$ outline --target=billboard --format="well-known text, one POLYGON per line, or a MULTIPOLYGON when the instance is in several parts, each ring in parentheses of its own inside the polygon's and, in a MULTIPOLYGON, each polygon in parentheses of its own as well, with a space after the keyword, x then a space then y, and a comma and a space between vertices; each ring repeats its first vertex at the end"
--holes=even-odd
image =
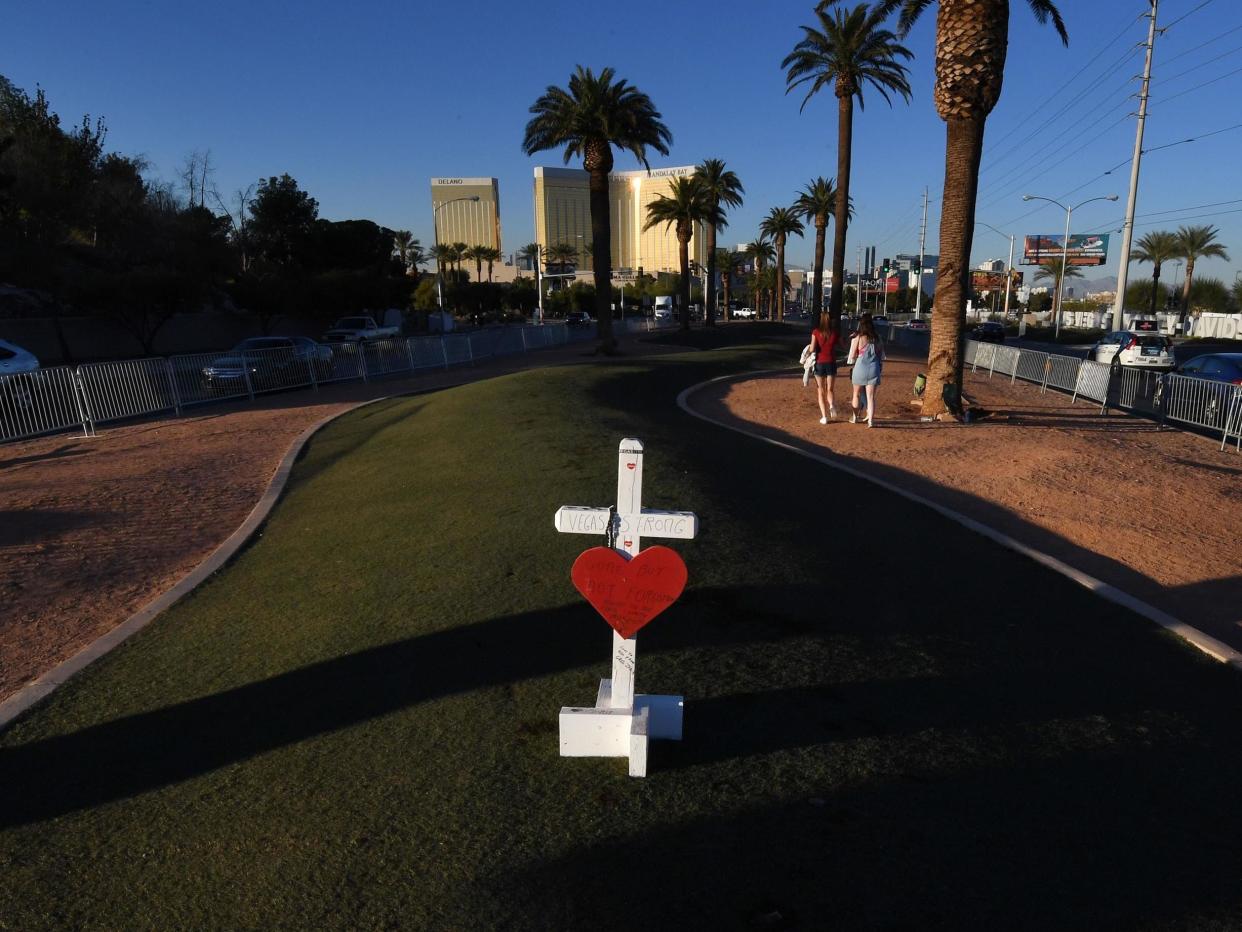
MULTIPOLYGON (((1005 287, 1005 271, 996 272, 975 270, 972 273, 972 289, 977 292, 992 291, 1003 291, 1005 287)), ((1015 270, 1011 272, 1012 289, 1017 289, 1023 285, 1024 273, 1015 270)))
MULTIPOLYGON (((1099 266, 1105 264, 1107 257, 1109 234, 1071 234, 1066 252, 1068 264, 1072 266, 1099 266)), ((1051 235, 1027 235, 1024 239, 1024 253, 1022 265, 1036 265, 1060 258, 1065 237, 1059 233, 1051 235)))

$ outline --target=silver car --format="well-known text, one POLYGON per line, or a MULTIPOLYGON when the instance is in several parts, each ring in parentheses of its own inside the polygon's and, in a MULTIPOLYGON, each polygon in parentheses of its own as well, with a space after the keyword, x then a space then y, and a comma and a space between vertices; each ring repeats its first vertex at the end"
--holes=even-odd
POLYGON ((1087 359, 1116 367, 1124 366, 1162 370, 1174 369, 1175 361, 1172 340, 1163 334, 1147 331, 1116 331, 1105 335, 1090 351, 1087 359))

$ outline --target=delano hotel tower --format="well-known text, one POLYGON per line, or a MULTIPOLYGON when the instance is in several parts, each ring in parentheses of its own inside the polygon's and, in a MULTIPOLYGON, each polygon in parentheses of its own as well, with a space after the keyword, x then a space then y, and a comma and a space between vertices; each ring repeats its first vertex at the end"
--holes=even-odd
POLYGON ((496 178, 468 178, 438 177, 431 179, 431 189, 436 241, 442 244, 464 243, 468 246, 486 246, 501 250, 501 232, 499 206, 498 183, 496 178), (478 201, 471 201, 471 197, 478 197, 478 201))
MULTIPOLYGON (((648 204, 669 192, 670 179, 692 175, 694 166, 609 173, 609 184, 612 250, 611 265, 613 271, 623 276, 633 274, 641 267, 645 274, 663 271, 679 272, 679 259, 675 225, 660 225, 644 232, 648 204)), ((581 252, 591 241, 589 174, 584 170, 536 167, 534 171, 534 208, 537 240, 544 248, 565 242, 581 252)), ((705 236, 702 224, 695 224, 689 248, 690 260, 706 264, 705 236)), ((587 259, 582 269, 589 272, 591 265, 587 259)))

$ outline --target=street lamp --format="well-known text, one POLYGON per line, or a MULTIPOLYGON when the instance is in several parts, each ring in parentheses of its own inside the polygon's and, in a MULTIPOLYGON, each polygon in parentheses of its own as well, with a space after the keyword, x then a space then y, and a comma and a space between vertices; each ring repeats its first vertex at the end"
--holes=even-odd
MULTIPOLYGON (((477 202, 481 199, 479 195, 456 197, 433 206, 433 231, 434 245, 438 247, 439 243, 438 236, 438 212, 447 205, 457 202, 464 201, 477 202)), ((440 311, 444 310, 443 291, 442 261, 437 260, 438 269, 437 280, 438 300, 440 311)))
POLYGON ((1023 201, 1043 200, 1057 205, 1066 211, 1066 223, 1062 253, 1062 265, 1060 271, 1056 310, 1055 334, 1058 339, 1062 313, 1064 286, 1067 268, 1067 257, 1072 211, 1090 203, 1103 200, 1118 201, 1118 195, 1114 194, 1087 199, 1071 207, 1061 204, 1058 200, 1046 197, 1023 194, 1023 201))
POLYGON ((1003 237, 1008 237, 1010 244, 1008 262, 1006 270, 1006 284, 1003 313, 1008 318, 1010 300, 1010 293, 1012 277, 1012 267, 1015 238, 1013 234, 1006 234, 987 223, 980 221, 975 221, 980 225, 1003 237))

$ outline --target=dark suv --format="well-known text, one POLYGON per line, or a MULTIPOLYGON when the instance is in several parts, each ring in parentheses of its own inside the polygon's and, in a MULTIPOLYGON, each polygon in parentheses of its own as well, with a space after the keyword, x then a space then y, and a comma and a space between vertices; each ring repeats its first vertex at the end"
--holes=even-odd
POLYGON ((972 330, 971 337, 976 340, 982 342, 1003 343, 1005 340, 1005 330, 1001 323, 994 321, 990 321, 981 323, 972 330))

